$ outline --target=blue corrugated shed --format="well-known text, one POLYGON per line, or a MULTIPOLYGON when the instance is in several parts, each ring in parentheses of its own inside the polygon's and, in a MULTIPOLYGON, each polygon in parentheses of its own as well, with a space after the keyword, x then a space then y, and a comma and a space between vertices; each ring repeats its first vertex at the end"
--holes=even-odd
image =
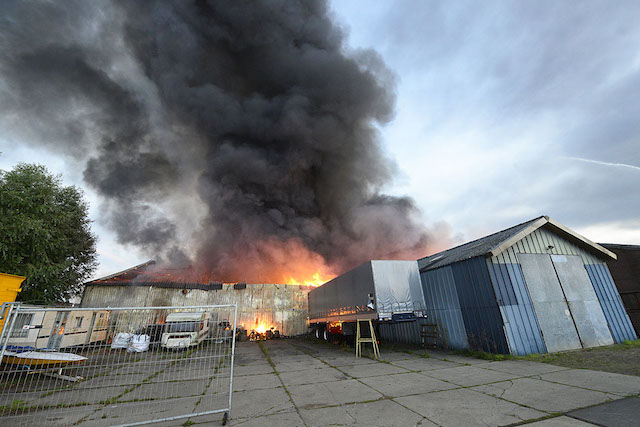
POLYGON ((525 278, 517 254, 560 255, 581 257, 604 314, 613 338, 617 342, 636 337, 605 263, 606 259, 615 258, 615 254, 547 217, 543 216, 458 247, 418 260, 428 311, 441 329, 443 345, 457 348, 469 346, 486 350, 521 355, 546 352, 547 348, 525 278))

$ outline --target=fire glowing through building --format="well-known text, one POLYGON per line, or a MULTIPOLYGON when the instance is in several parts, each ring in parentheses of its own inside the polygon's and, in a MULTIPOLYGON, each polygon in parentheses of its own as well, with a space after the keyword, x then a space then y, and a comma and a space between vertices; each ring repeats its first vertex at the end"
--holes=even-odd
MULTIPOLYGON (((308 304, 307 293, 323 279, 320 273, 313 273, 311 280, 296 283, 293 277, 286 276, 279 284, 270 283, 225 282, 210 280, 211 276, 205 275, 193 268, 176 269, 158 265, 153 260, 121 272, 87 283, 82 300, 82 306, 90 307, 103 306, 190 306, 197 305, 238 304, 238 319, 237 324, 239 335, 251 340, 260 340, 305 333, 307 326, 308 304)), ((223 326, 230 319, 215 319, 219 326, 223 326)))

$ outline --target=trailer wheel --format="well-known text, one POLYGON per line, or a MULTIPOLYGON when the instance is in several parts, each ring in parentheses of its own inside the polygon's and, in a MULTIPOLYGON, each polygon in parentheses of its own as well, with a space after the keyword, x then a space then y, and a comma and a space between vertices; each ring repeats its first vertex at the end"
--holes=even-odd
POLYGON ((323 338, 325 341, 329 341, 330 334, 328 330, 329 329, 324 329, 323 332, 323 338))
POLYGON ((318 326, 315 330, 315 335, 316 339, 321 339, 321 331, 319 327, 318 326))

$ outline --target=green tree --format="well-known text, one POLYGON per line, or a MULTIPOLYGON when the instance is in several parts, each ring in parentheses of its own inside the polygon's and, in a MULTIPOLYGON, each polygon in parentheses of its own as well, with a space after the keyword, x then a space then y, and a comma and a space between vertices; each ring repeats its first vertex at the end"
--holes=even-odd
POLYGON ((45 304, 68 301, 70 297, 78 294, 83 283, 96 268, 96 238, 91 231, 87 204, 81 191, 76 186, 64 187, 59 176, 52 175, 44 166, 20 163, 11 172, 0 171, 0 271, 27 277, 18 298, 25 302, 45 304))

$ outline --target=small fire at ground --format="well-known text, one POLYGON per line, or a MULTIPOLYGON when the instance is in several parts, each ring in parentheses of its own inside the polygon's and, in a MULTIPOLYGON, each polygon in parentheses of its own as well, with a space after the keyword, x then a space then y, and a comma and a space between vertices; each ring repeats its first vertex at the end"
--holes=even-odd
POLYGON ((272 326, 268 327, 265 323, 260 323, 253 328, 248 334, 248 340, 253 341, 267 340, 280 337, 280 332, 272 326))

